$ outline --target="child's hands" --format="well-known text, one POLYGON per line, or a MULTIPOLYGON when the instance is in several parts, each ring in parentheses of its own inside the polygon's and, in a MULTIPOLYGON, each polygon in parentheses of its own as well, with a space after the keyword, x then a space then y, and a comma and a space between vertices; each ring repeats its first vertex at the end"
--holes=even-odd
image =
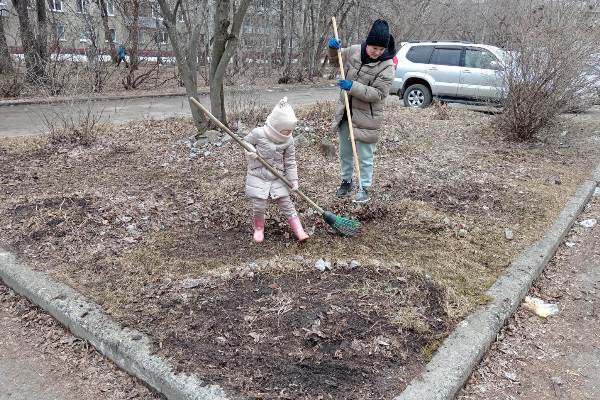
POLYGON ((257 159, 258 155, 258 154, 255 147, 251 144, 250 143, 246 143, 247 146, 249 150, 245 150, 246 156, 246 157, 249 161, 257 159))
POLYGON ((292 191, 297 191, 299 187, 299 182, 296 180, 294 180, 290 182, 292 185, 292 191))

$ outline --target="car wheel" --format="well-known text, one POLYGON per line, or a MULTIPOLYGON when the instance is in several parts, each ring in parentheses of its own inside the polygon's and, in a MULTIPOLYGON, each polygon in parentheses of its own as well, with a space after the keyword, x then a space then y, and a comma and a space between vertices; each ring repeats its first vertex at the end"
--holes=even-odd
POLYGON ((431 104, 432 98, 431 92, 425 85, 419 84, 415 84, 410 86, 405 90, 403 98, 406 107, 410 107, 423 108, 428 106, 431 104))

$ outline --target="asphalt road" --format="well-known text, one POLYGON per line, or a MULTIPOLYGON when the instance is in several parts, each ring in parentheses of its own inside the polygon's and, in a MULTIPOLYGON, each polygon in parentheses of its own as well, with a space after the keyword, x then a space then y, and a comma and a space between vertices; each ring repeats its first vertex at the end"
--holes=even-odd
MULTIPOLYGON (((24 105, 6 106, 0 107, 0 137, 35 135, 43 134, 48 131, 48 120, 55 124, 60 124, 63 119, 77 121, 89 114, 96 116, 101 116, 101 121, 106 122, 119 123, 142 119, 160 119, 180 115, 191 115, 190 107, 186 96, 173 96, 171 97, 149 97, 145 98, 101 100, 86 102, 24 105)), ((288 101, 293 105, 303 105, 310 104, 320 101, 335 100, 339 94, 339 89, 335 87, 328 88, 295 88, 288 90, 274 90, 268 89, 243 92, 239 91, 226 93, 227 110, 238 110, 259 105, 273 105, 284 96, 288 96, 288 101)), ((206 105, 210 104, 208 95, 202 95, 199 100, 206 105)))

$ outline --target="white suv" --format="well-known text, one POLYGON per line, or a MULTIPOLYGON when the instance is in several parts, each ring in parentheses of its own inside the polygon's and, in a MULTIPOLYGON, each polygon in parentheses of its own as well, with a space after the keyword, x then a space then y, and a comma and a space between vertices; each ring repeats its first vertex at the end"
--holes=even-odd
POLYGON ((476 104, 495 102, 500 102, 506 91, 503 76, 504 62, 507 58, 507 53, 501 49, 493 46, 452 41, 404 42, 394 59, 396 66, 395 77, 389 92, 404 99, 404 104, 409 107, 425 107, 431 104, 433 97, 443 101, 476 104))

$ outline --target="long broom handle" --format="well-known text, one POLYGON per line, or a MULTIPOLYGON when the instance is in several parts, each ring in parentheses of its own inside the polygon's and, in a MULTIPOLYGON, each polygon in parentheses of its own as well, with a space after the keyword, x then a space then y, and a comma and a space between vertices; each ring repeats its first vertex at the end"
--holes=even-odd
MULTIPOLYGON (((348 94, 346 90, 342 89, 344 99, 349 130, 355 168, 358 180, 359 189, 362 189, 359 160, 356 148, 350 107, 349 102, 348 94)), ((340 73, 341 77, 345 80, 345 75, 341 49, 337 50, 338 61, 340 69, 340 73)), ((332 22, 334 33, 335 38, 339 41, 336 19, 333 15, 332 22)))
MULTIPOLYGON (((207 109, 199 102, 194 98, 190 96, 190 101, 206 115, 214 123, 225 132, 247 151, 252 152, 255 151, 248 146, 248 143, 241 139, 232 132, 207 109)), ((293 185, 281 173, 274 168, 263 158, 257 153, 257 160, 262 164, 272 173, 281 180, 292 190, 293 185)), ((313 208, 321 214, 326 212, 315 202, 298 189, 294 191, 297 194, 313 208)))

